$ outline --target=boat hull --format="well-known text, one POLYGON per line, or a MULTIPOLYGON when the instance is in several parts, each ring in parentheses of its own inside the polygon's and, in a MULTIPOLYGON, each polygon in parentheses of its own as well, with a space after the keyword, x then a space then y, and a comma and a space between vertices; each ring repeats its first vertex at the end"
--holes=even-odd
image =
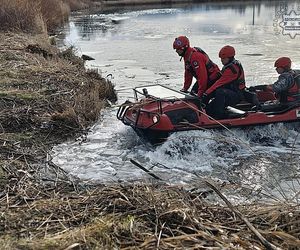
POLYGON ((245 102, 239 104, 235 107, 228 107, 226 119, 217 120, 207 115, 205 110, 200 102, 198 98, 192 97, 188 95, 181 96, 174 98, 162 98, 151 96, 145 91, 148 95, 134 103, 127 102, 119 108, 117 116, 124 124, 132 127, 140 137, 153 144, 161 143, 166 140, 171 133, 182 131, 206 129, 219 128, 228 128, 237 127, 256 126, 273 123, 300 121, 300 102, 280 104, 275 101, 275 97, 272 93, 263 91, 258 91, 258 98, 261 104, 259 107, 253 107, 253 103, 245 102))

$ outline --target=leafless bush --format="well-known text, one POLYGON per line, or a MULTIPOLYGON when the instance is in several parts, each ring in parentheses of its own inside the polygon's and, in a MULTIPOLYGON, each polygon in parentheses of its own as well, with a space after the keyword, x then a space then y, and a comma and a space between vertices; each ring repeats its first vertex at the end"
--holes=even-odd
POLYGON ((91 1, 89 0, 64 0, 65 3, 67 3, 71 10, 72 11, 80 9, 88 8, 88 5, 89 7, 91 1))
POLYGON ((40 9, 40 1, 30 0, 0 0, 0 7, 1 5, 0 14, 0 24, 1 22, 0 30, 19 30, 33 32, 41 32, 45 30, 43 19, 40 9))
POLYGON ((70 13, 70 9, 69 5, 65 3, 61 0, 40 0, 41 2, 41 12, 48 31, 52 31, 58 26, 62 24, 66 21, 67 21, 70 13))
POLYGON ((70 13, 69 1, 57 0, 0 0, 1 9, 0 10, 0 21, 1 25, 0 30, 17 30, 30 32, 37 33, 45 32, 46 30, 51 31, 56 27, 61 24, 67 20, 70 13))

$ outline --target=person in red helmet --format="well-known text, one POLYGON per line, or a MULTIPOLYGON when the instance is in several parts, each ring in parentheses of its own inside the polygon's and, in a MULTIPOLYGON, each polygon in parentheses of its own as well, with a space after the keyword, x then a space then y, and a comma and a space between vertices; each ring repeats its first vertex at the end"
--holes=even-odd
POLYGON ((206 90, 203 97, 203 102, 207 103, 210 98, 214 97, 207 107, 206 110, 209 115, 217 119, 222 119, 226 118, 225 109, 228 106, 233 106, 237 104, 242 100, 243 96, 243 92, 245 88, 245 79, 243 67, 239 61, 235 59, 235 49, 231 46, 227 45, 222 48, 219 53, 219 56, 223 65, 224 65, 221 71, 222 75, 211 87, 206 90))
POLYGON ((297 72, 291 69, 291 59, 288 57, 280 57, 275 61, 274 66, 276 70, 279 75, 278 79, 273 85, 269 85, 268 88, 272 90, 277 95, 280 102, 283 103, 289 102, 296 101, 300 100, 300 77, 299 72, 297 72))
POLYGON ((184 82, 184 86, 180 91, 187 92, 191 85, 193 77, 195 77, 196 81, 193 87, 191 92, 195 94, 199 97, 201 97, 208 87, 212 85, 220 76, 220 70, 218 66, 210 60, 209 56, 201 49, 196 47, 190 47, 189 39, 185 36, 178 36, 173 43, 173 49, 175 49, 178 55, 182 58, 184 58, 185 65, 184 82))

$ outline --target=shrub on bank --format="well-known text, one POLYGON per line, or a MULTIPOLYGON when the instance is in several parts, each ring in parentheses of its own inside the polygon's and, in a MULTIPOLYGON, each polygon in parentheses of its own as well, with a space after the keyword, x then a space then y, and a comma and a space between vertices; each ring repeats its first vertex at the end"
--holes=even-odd
POLYGON ((90 6, 91 2, 91 0, 64 0, 65 3, 69 6, 71 11, 77 10, 80 9, 88 8, 90 6))
POLYGON ((39 0, 41 4, 41 8, 40 8, 42 16, 48 31, 52 31, 57 27, 61 25, 68 20, 68 19, 70 12, 70 8, 68 4, 61 0, 39 0))
POLYGON ((45 30, 45 26, 42 15, 40 5, 40 1, 30 0, 0 0, 0 7, 1 5, 0 14, 0 24, 1 22, 0 30, 20 30, 30 32, 41 32, 45 30))
POLYGON ((0 24, 1 22, 0 30, 24 31, 34 33, 40 33, 48 31, 52 31, 58 26, 64 23, 68 19, 70 12, 70 10, 74 10, 88 7, 90 3, 90 0, 0 0, 0 24))

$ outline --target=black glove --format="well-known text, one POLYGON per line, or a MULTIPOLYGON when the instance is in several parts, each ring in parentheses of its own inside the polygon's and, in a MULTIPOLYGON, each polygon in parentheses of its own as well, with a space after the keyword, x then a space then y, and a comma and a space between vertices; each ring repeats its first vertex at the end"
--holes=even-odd
POLYGON ((200 99, 200 105, 203 109, 204 108, 207 106, 209 99, 207 94, 205 93, 201 96, 203 97, 198 98, 200 99))
POLYGON ((258 85, 254 87, 256 91, 257 90, 261 90, 264 91, 268 90, 268 85, 258 85))
POLYGON ((253 87, 249 87, 247 90, 251 92, 256 92, 256 88, 252 86, 253 87))
POLYGON ((206 106, 208 104, 209 100, 209 98, 207 94, 205 92, 200 99, 201 99, 201 103, 206 106))

